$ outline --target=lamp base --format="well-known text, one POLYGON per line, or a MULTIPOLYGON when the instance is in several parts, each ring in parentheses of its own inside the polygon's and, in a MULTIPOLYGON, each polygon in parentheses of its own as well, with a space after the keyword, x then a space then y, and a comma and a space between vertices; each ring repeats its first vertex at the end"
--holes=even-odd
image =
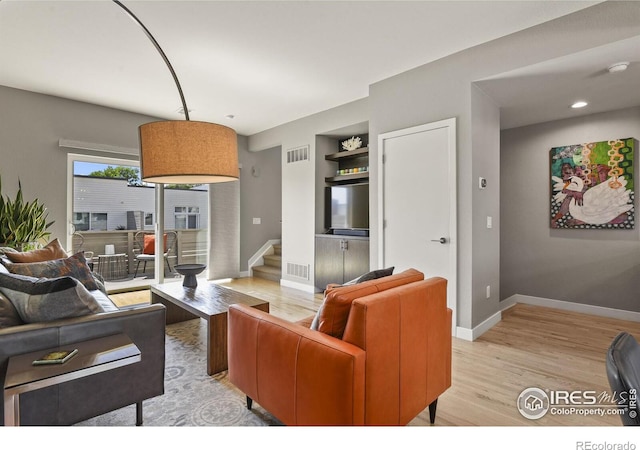
POLYGON ((188 275, 186 275, 183 280, 183 286, 186 287, 197 287, 197 279, 196 275, 192 274, 188 275))
POLYGON ((184 275, 183 286, 186 287, 193 288, 197 287, 197 280, 196 276, 202 272, 207 266, 203 264, 181 264, 175 266, 175 270, 182 275, 184 275))

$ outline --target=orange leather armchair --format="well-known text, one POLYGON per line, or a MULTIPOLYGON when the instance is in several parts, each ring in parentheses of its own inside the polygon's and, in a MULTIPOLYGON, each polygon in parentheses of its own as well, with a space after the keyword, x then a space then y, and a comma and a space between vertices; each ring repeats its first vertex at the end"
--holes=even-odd
POLYGON ((355 285, 328 289, 319 316, 319 332, 243 305, 232 305, 229 310, 228 353, 230 381, 246 394, 249 408, 253 399, 286 425, 405 425, 429 405, 431 423, 435 420, 436 400, 451 384, 451 311, 446 304, 446 280, 441 278, 425 280, 421 272, 411 269, 402 273, 355 285))

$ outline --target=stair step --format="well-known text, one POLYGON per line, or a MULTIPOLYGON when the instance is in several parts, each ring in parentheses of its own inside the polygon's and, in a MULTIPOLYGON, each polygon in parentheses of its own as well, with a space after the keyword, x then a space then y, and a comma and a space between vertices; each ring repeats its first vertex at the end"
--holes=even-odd
POLYGON ((281 248, 282 248, 281 244, 274 244, 273 246, 275 253, 275 255, 281 255, 281 248))
POLYGON ((261 278, 274 281, 280 281, 281 277, 281 269, 270 266, 254 266, 252 269, 252 273, 254 277, 261 278))
POLYGON ((280 255, 266 255, 263 257, 264 261, 264 265, 269 266, 275 267, 280 269, 282 265, 282 256, 280 255))

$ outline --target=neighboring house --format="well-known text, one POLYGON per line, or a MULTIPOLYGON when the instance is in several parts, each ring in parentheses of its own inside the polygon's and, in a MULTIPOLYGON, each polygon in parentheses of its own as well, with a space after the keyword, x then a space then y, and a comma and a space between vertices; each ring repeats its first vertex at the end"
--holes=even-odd
MULTIPOLYGON (((126 179, 96 177, 75 175, 74 181, 73 221, 76 231, 103 231, 121 229, 140 229, 153 230, 155 215, 154 186, 137 186, 129 185, 126 179)), ((164 223, 166 229, 199 229, 208 227, 208 186, 204 185, 191 189, 165 189, 165 202, 164 223)))

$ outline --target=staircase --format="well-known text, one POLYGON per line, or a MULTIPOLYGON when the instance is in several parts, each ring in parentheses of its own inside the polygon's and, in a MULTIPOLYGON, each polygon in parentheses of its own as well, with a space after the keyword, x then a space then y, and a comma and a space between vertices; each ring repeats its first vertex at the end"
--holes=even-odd
POLYGON ((264 265, 252 267, 252 273, 253 277, 266 279, 268 280, 280 282, 282 275, 282 268, 281 244, 273 245, 274 254, 270 255, 263 255, 264 265))

